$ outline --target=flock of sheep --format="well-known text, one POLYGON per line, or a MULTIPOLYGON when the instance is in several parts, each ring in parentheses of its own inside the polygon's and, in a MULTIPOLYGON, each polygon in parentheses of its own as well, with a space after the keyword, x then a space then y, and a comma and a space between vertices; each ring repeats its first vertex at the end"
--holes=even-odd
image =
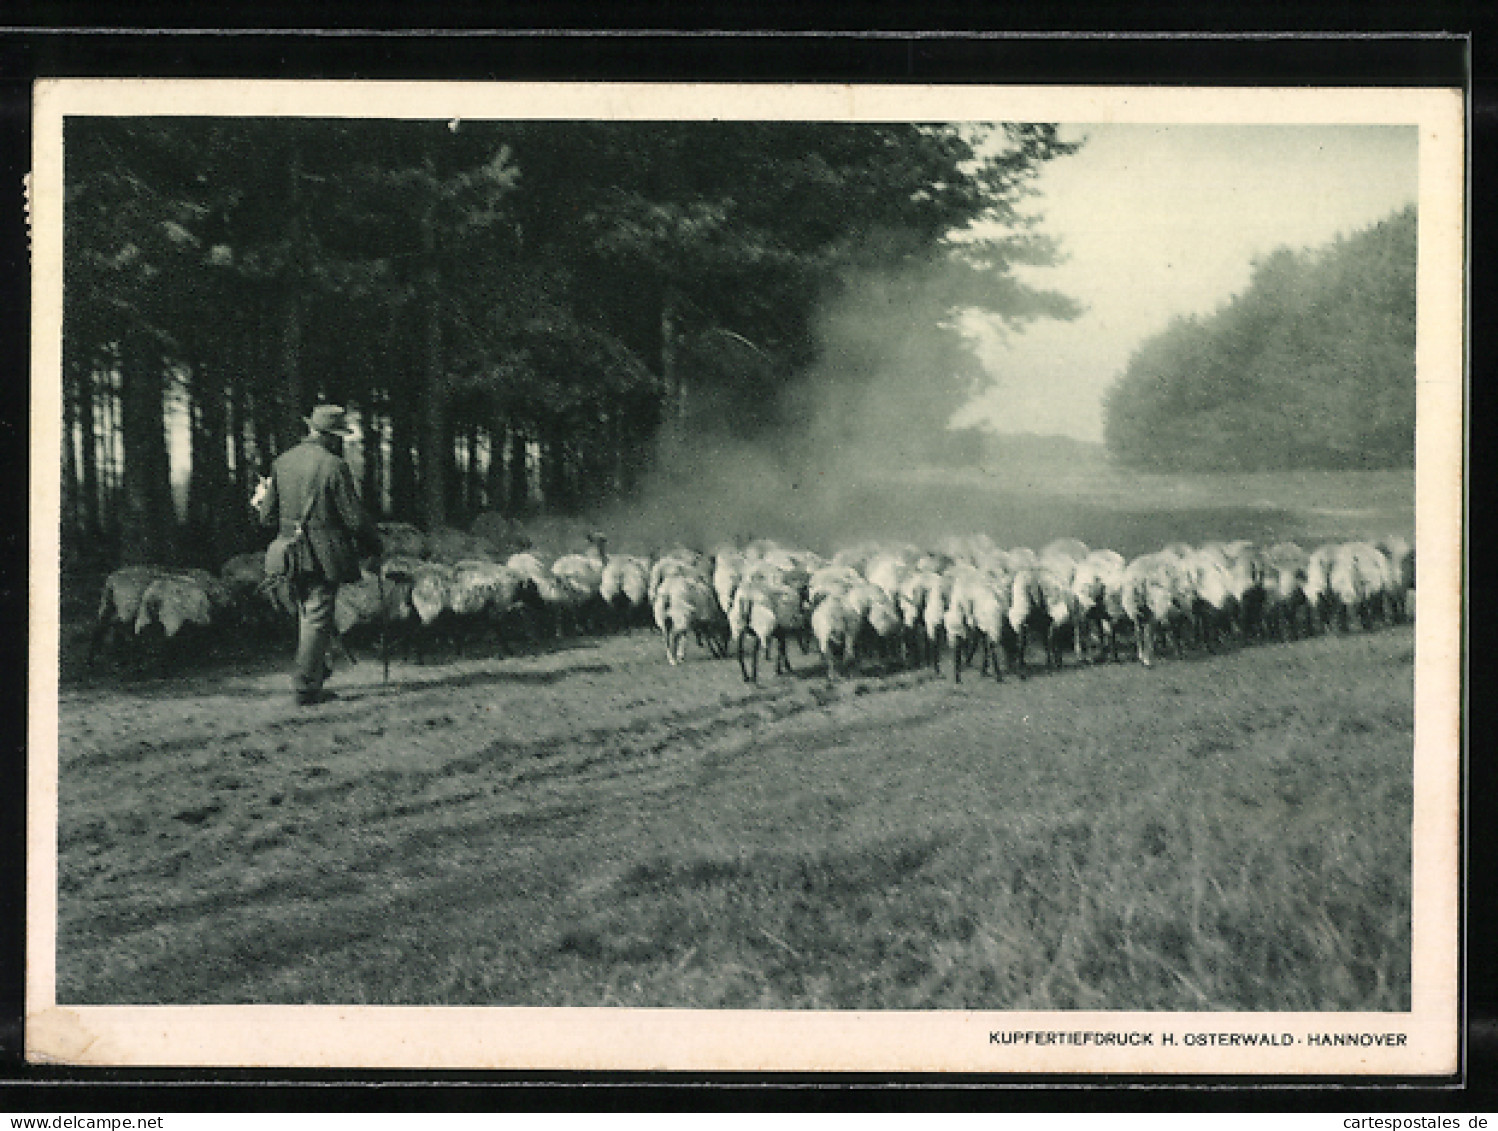
POLYGON ((1162 639, 1181 652, 1188 641, 1213 649, 1229 639, 1290 638, 1358 621, 1366 631, 1379 621, 1399 622, 1410 616, 1414 582, 1414 550, 1404 538, 1329 544, 1310 554, 1287 542, 1264 551, 1247 542, 1172 545, 1133 560, 1067 538, 1036 552, 1027 548, 1001 550, 985 535, 946 540, 934 549, 870 544, 840 550, 830 558, 765 542, 719 549, 710 559, 686 550, 665 556, 653 565, 648 596, 670 660, 678 663, 687 631, 721 654, 736 649, 744 678, 756 679, 760 654, 773 659, 777 673, 789 670, 788 639, 814 640, 831 679, 872 650, 887 664, 928 665, 939 672, 943 652, 950 652, 955 680, 977 659, 983 674, 1025 673, 1033 646, 1042 646, 1047 667, 1061 667, 1067 646, 1079 660, 1119 656, 1121 630, 1144 665, 1151 665, 1162 639))
MULTIPOLYGON (((945 653, 958 681, 965 665, 1002 679, 1006 671, 1024 675, 1036 644, 1043 649, 1046 667, 1060 667, 1069 648, 1078 661, 1119 657, 1121 645, 1149 666, 1162 647, 1214 649, 1229 641, 1293 639, 1308 633, 1406 620, 1412 613, 1415 553, 1404 537, 1326 544, 1309 553, 1289 542, 1262 549, 1248 542, 1173 544, 1133 560, 1066 538, 1040 549, 1001 549, 986 535, 945 539, 934 547, 870 543, 841 549, 829 557, 763 540, 719 547, 709 554, 682 547, 649 557, 609 553, 602 535, 589 536, 589 550, 549 559, 530 550, 506 555, 495 540, 448 530, 429 537, 408 524, 381 524, 385 554, 358 584, 340 587, 334 616, 340 642, 394 633, 419 652, 433 635, 460 647, 477 636, 492 640, 602 632, 655 623, 672 666, 683 661, 689 636, 718 658, 735 653, 745 680, 756 681, 762 655, 779 674, 790 670, 788 640, 819 651, 831 680, 871 656, 886 666, 928 666, 939 673, 945 653)), ((231 558, 218 576, 202 571, 132 567, 112 573, 105 584, 89 653, 90 661, 112 630, 176 636, 185 626, 250 625, 267 616, 258 553, 231 558)))

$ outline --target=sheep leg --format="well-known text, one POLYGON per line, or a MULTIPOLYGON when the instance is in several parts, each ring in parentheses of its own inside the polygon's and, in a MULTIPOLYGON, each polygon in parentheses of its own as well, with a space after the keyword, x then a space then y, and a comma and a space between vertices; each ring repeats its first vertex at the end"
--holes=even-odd
POLYGON ((755 683, 757 678, 759 643, 758 637, 756 635, 752 659, 752 672, 750 663, 746 663, 745 654, 745 637, 750 634, 746 632, 739 635, 737 645, 737 654, 742 676, 746 682, 755 683))
POLYGON ((985 635, 983 639, 984 659, 984 668, 982 674, 986 674, 990 662, 997 682, 1002 682, 1003 677, 1002 664, 1002 654, 1001 643, 994 640, 985 635))

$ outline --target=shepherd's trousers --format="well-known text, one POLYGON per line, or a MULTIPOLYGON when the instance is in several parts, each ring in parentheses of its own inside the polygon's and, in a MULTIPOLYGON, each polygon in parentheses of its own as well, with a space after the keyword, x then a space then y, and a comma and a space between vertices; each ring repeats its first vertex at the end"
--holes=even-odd
POLYGON ((300 697, 314 694, 320 690, 328 674, 327 656, 333 632, 335 600, 337 586, 319 577, 303 583, 299 608, 299 636, 296 657, 296 669, 293 679, 295 693, 300 697))

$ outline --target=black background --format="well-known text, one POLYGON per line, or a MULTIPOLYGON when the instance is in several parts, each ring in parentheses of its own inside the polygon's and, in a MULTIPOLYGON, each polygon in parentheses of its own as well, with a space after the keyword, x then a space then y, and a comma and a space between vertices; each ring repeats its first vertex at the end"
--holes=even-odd
POLYGON ((967 1110, 1003 1109, 1300 1110, 1312 1107, 1359 1112, 1492 1111, 1498 1098, 1498 974, 1493 955, 1492 774, 1484 765, 1488 730, 1480 647, 1471 671, 1469 819, 1466 1073, 1452 1081, 1311 1081, 1273 1086, 1233 1080, 1149 1081, 1097 1078, 1024 1082, 991 1077, 723 1077, 599 1074, 94 1071, 26 1065, 22 1059, 25 774, 29 265, 20 178, 30 163, 30 84, 40 76, 529 80, 853 81, 1305 85, 1469 85, 1471 114, 1471 438, 1468 618, 1480 643, 1488 535, 1482 439, 1488 419, 1487 376, 1494 362, 1490 251, 1494 246, 1494 125, 1498 118, 1498 20, 1479 4, 988 4, 588 4, 296 5, 264 1, 254 4, 179 5, 7 4, 0 8, 0 113, 0 475, 0 832, 0 1112, 157 1112, 219 1110, 482 1110, 544 1106, 575 1110, 675 1106, 724 1109, 967 1110))

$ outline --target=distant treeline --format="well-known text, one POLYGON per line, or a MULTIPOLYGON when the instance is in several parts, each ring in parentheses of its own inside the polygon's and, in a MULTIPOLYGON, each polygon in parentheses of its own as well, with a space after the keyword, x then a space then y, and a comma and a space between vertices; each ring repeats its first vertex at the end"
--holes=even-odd
MULTIPOLYGON (((565 512, 629 492, 649 465, 662 431, 691 432, 708 403, 739 432, 767 426, 784 389, 822 361, 821 311, 859 276, 936 278, 919 313, 933 323, 954 309, 974 306, 1009 320, 1074 313, 1074 303, 1020 283, 1010 266, 1049 260, 1052 251, 1016 209, 1042 165, 1075 149, 1046 124, 994 126, 798 122, 414 121, 165 117, 69 119, 65 129, 62 535, 65 559, 206 563, 254 542, 244 506, 255 475, 303 431, 302 417, 321 398, 350 406, 363 426, 358 454, 366 502, 382 516, 433 526, 464 525, 479 512, 565 512), (185 522, 171 493, 186 464, 185 522)), ((883 319, 897 329, 903 305, 883 319)))
POLYGON ((1124 465, 1147 470, 1232 470, 1396 468, 1413 466, 1415 415, 1416 212, 1413 204, 1376 225, 1319 249, 1298 252, 1282 248, 1256 264, 1248 290, 1210 316, 1181 318, 1140 347, 1105 400, 1107 445, 1113 458, 1124 465))

